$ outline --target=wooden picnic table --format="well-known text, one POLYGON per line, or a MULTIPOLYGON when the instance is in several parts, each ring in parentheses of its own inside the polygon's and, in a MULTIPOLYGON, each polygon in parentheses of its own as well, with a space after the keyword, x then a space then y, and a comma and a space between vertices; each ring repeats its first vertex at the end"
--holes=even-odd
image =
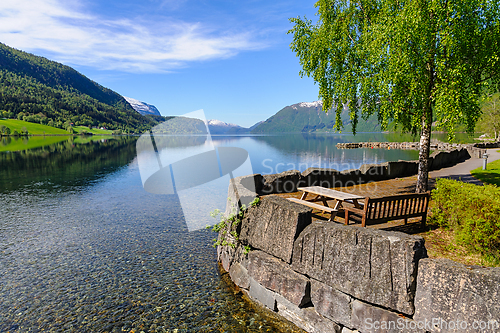
POLYGON ((303 192, 301 199, 292 198, 288 198, 288 200, 305 205, 309 207, 331 213, 329 221, 333 221, 338 211, 342 209, 342 202, 348 202, 353 204, 357 208, 361 208, 358 200, 365 198, 362 196, 335 190, 319 186, 312 186, 310 187, 298 187, 298 190, 303 192), (335 204, 332 208, 328 205, 328 201, 331 201, 335 199, 335 204), (314 198, 307 200, 309 194, 315 195, 314 198), (315 204, 322 201, 323 205, 315 204))

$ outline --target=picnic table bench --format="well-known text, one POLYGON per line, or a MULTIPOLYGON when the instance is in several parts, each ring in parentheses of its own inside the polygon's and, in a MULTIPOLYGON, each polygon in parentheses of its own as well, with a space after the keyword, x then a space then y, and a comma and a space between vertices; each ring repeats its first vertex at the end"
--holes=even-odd
POLYGON ((392 196, 388 196, 380 198, 366 198, 362 208, 352 207, 345 207, 345 225, 349 225, 349 219, 356 215, 360 217, 362 227, 369 225, 377 224, 395 220, 404 219, 406 225, 409 218, 416 217, 422 217, 421 224, 425 226, 429 199, 430 197, 430 192, 425 193, 417 194, 409 194, 392 196))
POLYGON ((363 199, 365 197, 349 193, 334 190, 318 186, 312 186, 310 187, 299 187, 298 190, 303 192, 301 199, 293 198, 287 198, 288 200, 316 209, 326 212, 331 214, 329 221, 333 221, 338 212, 343 209, 342 201, 352 203, 356 207, 361 208, 357 200, 363 199), (335 203, 334 207, 330 207, 327 202, 335 199, 335 203), (306 201, 308 194, 316 195, 316 197, 306 201), (318 204, 315 202, 322 202, 323 205, 318 204))

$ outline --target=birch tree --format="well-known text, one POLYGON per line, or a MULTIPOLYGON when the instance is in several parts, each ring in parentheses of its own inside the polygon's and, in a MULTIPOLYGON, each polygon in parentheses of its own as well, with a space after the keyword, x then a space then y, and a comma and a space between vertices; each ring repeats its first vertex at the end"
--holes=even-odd
MULTIPOLYGON (((373 114, 377 114, 380 125, 384 130, 391 121, 404 131, 420 135, 419 165, 416 192, 427 191, 431 129, 433 121, 439 130, 446 130, 451 138, 458 124, 465 124, 468 131, 472 132, 480 115, 478 100, 484 88, 489 84, 498 84, 500 68, 500 43, 499 0, 362 0, 358 1, 340 0, 319 0, 315 5, 318 9, 318 20, 314 23, 306 18, 292 18, 293 28, 288 32, 294 35, 291 48, 299 58, 302 68, 300 75, 312 77, 319 87, 319 98, 323 100, 323 108, 325 112, 337 105, 348 105, 354 134, 360 117, 364 119, 373 114)), ((340 117, 342 107, 336 109, 336 127, 339 131, 343 126, 340 117)))

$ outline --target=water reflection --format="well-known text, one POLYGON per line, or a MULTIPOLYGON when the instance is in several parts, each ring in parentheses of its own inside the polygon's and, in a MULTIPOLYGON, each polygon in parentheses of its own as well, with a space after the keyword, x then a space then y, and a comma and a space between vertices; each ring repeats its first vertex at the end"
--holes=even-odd
POLYGON ((163 332, 175 330, 179 332, 235 332, 294 331, 280 328, 249 307, 222 282, 216 264, 216 254, 211 245, 214 234, 206 230, 188 232, 178 197, 173 195, 153 195, 144 191, 135 157, 135 138, 122 138, 115 140, 93 142, 83 145, 70 141, 36 150, 16 153, 1 153, 0 240, 0 331, 25 332, 29 331, 94 332, 163 332))
POLYGON ((93 184, 106 175, 114 172, 118 169, 127 165, 134 159, 136 154, 135 145, 138 137, 120 137, 97 140, 84 143, 77 143, 72 137, 61 142, 35 149, 13 152, 6 152, 0 153, 0 192, 12 191, 18 189, 35 185, 38 190, 44 189, 73 190, 93 184))

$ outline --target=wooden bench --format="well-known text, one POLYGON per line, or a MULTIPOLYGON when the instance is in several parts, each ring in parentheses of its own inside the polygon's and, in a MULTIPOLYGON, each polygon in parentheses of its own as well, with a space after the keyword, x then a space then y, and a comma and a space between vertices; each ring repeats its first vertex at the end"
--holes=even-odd
POLYGON ((425 193, 401 195, 378 198, 366 198, 362 209, 351 207, 344 207, 345 215, 345 225, 349 225, 349 218, 353 215, 361 216, 361 221, 362 227, 370 225, 388 222, 388 221, 404 219, 406 225, 408 218, 417 217, 422 217, 421 224, 425 226, 429 199, 430 197, 430 192, 425 193))
POLYGON ((329 221, 333 221, 333 220, 336 215, 338 211, 338 209, 333 208, 323 205, 317 204, 313 202, 299 199, 295 198, 286 198, 290 201, 294 202, 325 212, 331 213, 331 217, 330 217, 329 221))

